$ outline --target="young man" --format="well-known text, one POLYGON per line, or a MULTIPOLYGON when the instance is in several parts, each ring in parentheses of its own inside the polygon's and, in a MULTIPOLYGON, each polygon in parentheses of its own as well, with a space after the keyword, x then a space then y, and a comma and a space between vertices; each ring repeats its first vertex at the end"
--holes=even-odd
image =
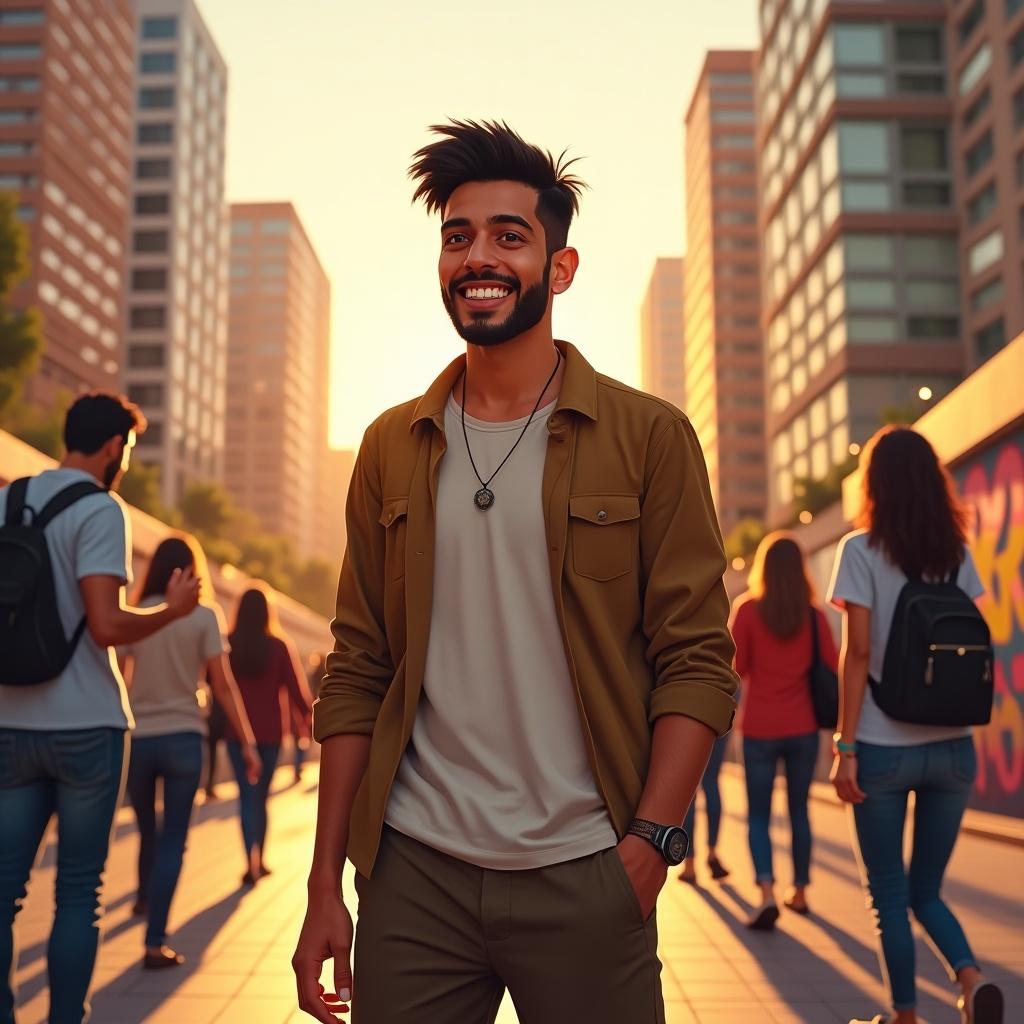
POLYGON ((467 349, 419 399, 384 413, 364 437, 349 496, 347 548, 333 629, 336 642, 314 711, 314 732, 323 745, 318 822, 307 913, 294 959, 301 1008, 322 1022, 334 1021, 351 995, 359 1024, 482 1024, 493 1021, 506 986, 523 1024, 664 1022, 654 908, 668 868, 685 854, 682 822, 716 737, 731 727, 735 692, 722 545, 700 449, 687 419, 672 406, 598 374, 572 345, 552 339, 552 300, 571 286, 579 261, 566 236, 583 182, 502 124, 456 122, 433 130, 442 137, 416 154, 417 197, 442 216, 439 270, 442 300, 467 349), (338 886, 346 854, 355 864, 360 898, 354 993, 349 963, 353 926, 338 886), (317 984, 322 964, 333 957, 336 996, 317 984))
POLYGON ((52 565, 57 610, 65 636, 72 637, 84 617, 86 625, 64 670, 52 681, 29 685, 4 685, 0 670, 0 1023, 13 1024, 14 919, 25 896, 28 877, 49 820, 56 813, 58 821, 56 912, 48 949, 51 1024, 78 1024, 88 1017, 87 995, 98 947, 98 896, 126 758, 126 731, 133 725, 124 685, 111 648, 140 640, 195 608, 199 586, 193 575, 177 573, 167 588, 166 603, 139 609, 125 606, 124 587, 130 581, 131 547, 125 509, 111 493, 128 467, 132 447, 146 423, 138 409, 120 397, 96 393, 79 398, 69 410, 63 432, 67 453, 59 467, 29 479, 24 490, 17 484, 0 489, 0 522, 27 522, 60 493, 92 483, 96 488, 56 514, 44 529, 52 565))

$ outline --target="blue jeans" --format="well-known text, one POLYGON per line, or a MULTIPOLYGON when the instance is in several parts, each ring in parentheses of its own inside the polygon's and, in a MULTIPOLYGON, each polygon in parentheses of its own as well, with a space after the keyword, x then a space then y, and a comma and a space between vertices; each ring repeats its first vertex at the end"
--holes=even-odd
POLYGON ((203 738, 198 732, 181 732, 156 736, 133 738, 127 784, 128 794, 136 815, 140 837, 138 869, 138 901, 149 906, 145 943, 146 947, 158 947, 165 942, 169 911, 181 870, 194 798, 201 780, 203 760, 203 738), (158 828, 156 812, 156 786, 158 778, 163 780, 163 823, 158 828))
POLYGON ((978 966, 962 928, 939 894, 943 876, 954 847, 977 769, 973 739, 966 738, 908 746, 884 746, 858 743, 858 783, 867 799, 852 808, 862 874, 881 941, 882 966, 890 987, 894 1009, 910 1009, 916 1005, 915 948, 907 910, 911 910, 945 960, 953 977, 964 967, 978 966), (908 873, 903 860, 903 839, 909 792, 916 793, 911 861, 908 873))
POLYGON ((110 728, 60 731, 0 729, 0 929, 0 1024, 13 1024, 15 999, 12 984, 14 961, 14 920, 24 901, 31 868, 51 817, 57 815, 56 911, 47 951, 50 986, 49 1024, 79 1024, 89 1016, 87 998, 99 942, 99 892, 123 775, 126 745, 124 731, 110 728))
POLYGON ((790 819, 794 885, 800 887, 809 885, 812 841, 808 811, 808 796, 818 754, 818 733, 814 732, 796 736, 775 739, 743 738, 744 769, 748 802, 748 840, 757 882, 774 882, 773 855, 770 833, 771 805, 778 760, 783 760, 787 786, 788 810, 790 819))
POLYGON ((247 779, 240 744, 231 740, 228 744, 228 753, 239 787, 241 829, 248 862, 254 848, 260 861, 265 844, 267 828, 267 804, 270 787, 280 752, 280 744, 258 744, 258 752, 262 761, 262 773, 256 785, 250 784, 247 779))
MULTIPOLYGON (((720 738, 714 743, 708 763, 701 780, 701 787, 704 793, 708 832, 707 845, 711 849, 717 845, 722 813, 722 805, 718 781, 721 766, 723 762, 726 742, 725 738, 720 738)), ((694 857, 695 848, 696 794, 686 813, 683 825, 690 842, 688 857, 694 857)))

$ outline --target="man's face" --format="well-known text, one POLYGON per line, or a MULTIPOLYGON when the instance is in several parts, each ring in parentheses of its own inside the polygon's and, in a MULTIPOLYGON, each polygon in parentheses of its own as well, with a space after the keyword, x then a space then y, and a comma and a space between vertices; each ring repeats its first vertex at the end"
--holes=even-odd
POLYGON ((500 345, 530 330, 542 320, 550 307, 550 264, 543 227, 536 214, 537 192, 525 184, 507 181, 470 182, 453 191, 443 216, 439 273, 443 303, 457 332, 467 342, 482 346, 500 345))

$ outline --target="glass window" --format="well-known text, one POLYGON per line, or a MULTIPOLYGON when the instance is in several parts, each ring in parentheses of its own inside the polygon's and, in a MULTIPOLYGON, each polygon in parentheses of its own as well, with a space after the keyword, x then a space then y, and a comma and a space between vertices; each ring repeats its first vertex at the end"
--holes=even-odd
POLYGON ((159 122, 157 123, 140 123, 137 127, 137 141, 140 145, 151 144, 160 144, 171 143, 173 136, 173 125, 169 123, 159 122))
POLYGON ((884 122, 857 122, 845 121, 839 123, 839 163, 841 172, 844 176, 851 173, 887 173, 890 167, 887 126, 884 122))
MULTIPOLYGON (((978 120, 991 106, 992 94, 990 88, 986 87, 976 100, 969 105, 964 112, 962 119, 963 128, 966 130, 973 126, 978 120)), ((1024 88, 1017 94, 1024 96, 1024 88)))
POLYGON ((882 25, 842 23, 834 24, 833 32, 834 57, 837 65, 864 65, 879 66, 884 63, 885 53, 882 25))
POLYGON ((128 365, 132 368, 160 368, 164 366, 165 347, 161 344, 129 344, 128 349, 128 365))
POLYGON ((846 381, 839 381, 828 392, 828 400, 831 423, 844 421, 848 413, 847 386, 846 381))
POLYGON ((983 20, 985 12, 985 0, 976 0, 970 6, 967 12, 961 19, 957 25, 957 33, 960 45, 962 45, 969 40, 978 24, 983 20))
POLYGON ((900 129, 902 169, 910 171, 937 171, 946 170, 949 164, 948 157, 947 134, 944 126, 930 125, 903 124, 900 129))
POLYGON ((967 176, 971 177, 986 165, 994 154, 994 144, 992 131, 988 130, 974 145, 969 148, 965 154, 965 168, 967 176))
POLYGON ((11 76, 9 77, 0 77, 0 92, 38 92, 40 87, 40 80, 38 76, 11 76))
POLYGON ((920 62, 937 63, 942 60, 943 52, 940 25, 932 25, 896 26, 896 57, 899 62, 920 62))
POLYGON ((992 55, 990 44, 986 42, 979 49, 964 68, 959 78, 959 91, 961 96, 968 94, 981 80, 991 65, 992 55))
POLYGON ((809 442, 807 419, 806 416, 800 416, 793 422, 792 433, 794 450, 797 452, 805 452, 809 442))
POLYGON ((177 17, 149 17, 142 20, 142 38, 147 40, 158 39, 171 39, 177 37, 177 17))
POLYGON ((888 182, 853 182, 843 181, 842 186, 842 205, 844 210, 859 211, 885 210, 891 208, 891 189, 888 182))
POLYGON ((984 360, 989 358, 1006 345, 1006 334, 1004 320, 1000 317, 974 334, 976 353, 979 359, 984 360))
POLYGON ((167 286, 167 271, 163 269, 137 269, 132 271, 131 278, 131 288, 136 291, 158 291, 165 290, 167 286))
POLYGON ((718 123, 750 123, 754 121, 754 112, 750 109, 717 109, 712 111, 711 116, 711 121, 718 123))
POLYGON ((135 196, 134 210, 137 215, 161 215, 169 213, 170 203, 170 196, 166 193, 151 193, 147 194, 139 194, 135 196))
POLYGON ((166 179, 170 177, 171 171, 171 160, 167 158, 151 158, 147 159, 141 159, 136 162, 135 176, 140 179, 166 179))
POLYGON ((895 285, 891 279, 870 279, 848 278, 846 283, 847 305, 852 308, 892 307, 895 303, 895 285))
POLYGON ((155 51, 142 53, 140 59, 140 72, 145 73, 173 73, 176 69, 176 53, 172 51, 155 51))
POLYGON ((130 401, 144 408, 162 407, 164 400, 164 386, 160 383, 134 383, 128 385, 128 397, 130 401))
POLYGON ((909 270, 930 272, 937 271, 956 271, 958 264, 958 253, 955 239, 949 236, 935 235, 909 235, 903 241, 905 263, 909 270))
POLYGON ((905 206, 914 207, 949 207, 952 195, 951 185, 947 182, 905 182, 902 187, 903 202, 905 206))
POLYGON ((33 43, 26 43, 22 44, 8 44, 0 45, 0 61, 11 61, 38 60, 42 55, 41 45, 33 43))
POLYGON ((887 234, 848 234, 843 243, 846 253, 846 264, 848 270, 887 270, 892 268, 894 260, 893 241, 887 234))
POLYGON ((976 312, 981 311, 1000 301, 1004 294, 1003 278, 998 277, 971 293, 970 299, 971 309, 976 312))
POLYGON ((280 235, 289 233, 291 224, 289 220, 285 219, 279 219, 277 220, 265 220, 261 222, 261 233, 265 235, 270 234, 280 235))
POLYGON ((860 314, 850 314, 847 318, 847 328, 849 340, 853 342, 880 343, 895 341, 897 336, 896 323, 895 318, 891 316, 860 314))
POLYGON ((130 326, 134 329, 147 329, 162 328, 166 326, 166 306, 134 306, 130 308, 129 320, 130 326))
POLYGON ((913 306, 930 307, 936 306, 943 307, 956 307, 959 301, 959 290, 955 281, 927 280, 912 280, 906 283, 906 295, 908 304, 913 306))
POLYGON ((811 462, 811 473, 814 478, 820 480, 827 474, 829 469, 828 454, 828 443, 824 440, 819 440, 812 445, 810 456, 811 462))
POLYGON ((12 9, 0 11, 0 26, 27 26, 43 24, 44 14, 42 10, 36 9, 12 9))
POLYGON ((173 87, 144 87, 139 90, 139 108, 144 109, 168 109, 173 108, 175 99, 175 91, 173 87))
POLYGON ((133 251, 138 253, 167 252, 169 235, 168 230, 141 230, 133 232, 133 251))
POLYGON ((828 417, 827 412, 826 399, 823 397, 818 399, 811 404, 809 412, 810 418, 810 433, 813 438, 818 438, 822 436, 826 433, 828 426, 828 417))
POLYGON ((968 266, 972 274, 977 274, 1002 258, 1004 249, 1004 242, 1001 230, 997 229, 970 247, 968 251, 968 266))
POLYGON ((144 433, 138 437, 137 444, 140 447, 156 447, 162 445, 163 441, 163 426, 162 422, 150 420, 144 433))
POLYGON ((916 340, 953 339, 958 338, 960 325, 959 317, 951 315, 932 315, 911 315, 907 317, 907 336, 916 340))
MULTIPOLYGON (((1024 27, 1016 32, 1009 42, 1008 50, 1009 60, 1011 67, 1016 67, 1024 58, 1024 27)), ((0 48, 1 53, 3 48, 0 48)))
POLYGON ((897 75, 897 91, 901 93, 924 94, 944 93, 946 89, 946 83, 944 74, 937 72, 903 72, 897 75))
POLYGON ((996 208, 997 200, 996 181, 991 181, 967 203, 968 222, 973 226, 987 218, 996 208))
POLYGON ((754 144, 754 139, 752 134, 744 133, 741 134, 735 133, 729 134, 718 134, 713 137, 713 144, 720 147, 727 148, 752 148, 754 144))
POLYGON ((886 92, 886 84, 884 75, 877 73, 840 72, 836 76, 836 87, 837 95, 842 98, 872 98, 884 96, 886 92))

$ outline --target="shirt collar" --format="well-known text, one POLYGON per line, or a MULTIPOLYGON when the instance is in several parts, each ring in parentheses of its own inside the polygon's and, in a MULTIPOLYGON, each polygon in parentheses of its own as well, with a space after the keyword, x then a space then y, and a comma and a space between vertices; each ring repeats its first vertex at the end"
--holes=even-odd
MULTIPOLYGON (((562 383, 555 411, 572 410, 596 421, 598 417, 597 402, 597 375, 594 369, 573 344, 556 339, 554 343, 565 359, 566 365, 562 383)), ((466 356, 462 354, 452 362, 431 385, 415 406, 410 424, 410 431, 422 420, 431 420, 438 429, 443 430, 445 406, 452 389, 465 368, 466 356)))

